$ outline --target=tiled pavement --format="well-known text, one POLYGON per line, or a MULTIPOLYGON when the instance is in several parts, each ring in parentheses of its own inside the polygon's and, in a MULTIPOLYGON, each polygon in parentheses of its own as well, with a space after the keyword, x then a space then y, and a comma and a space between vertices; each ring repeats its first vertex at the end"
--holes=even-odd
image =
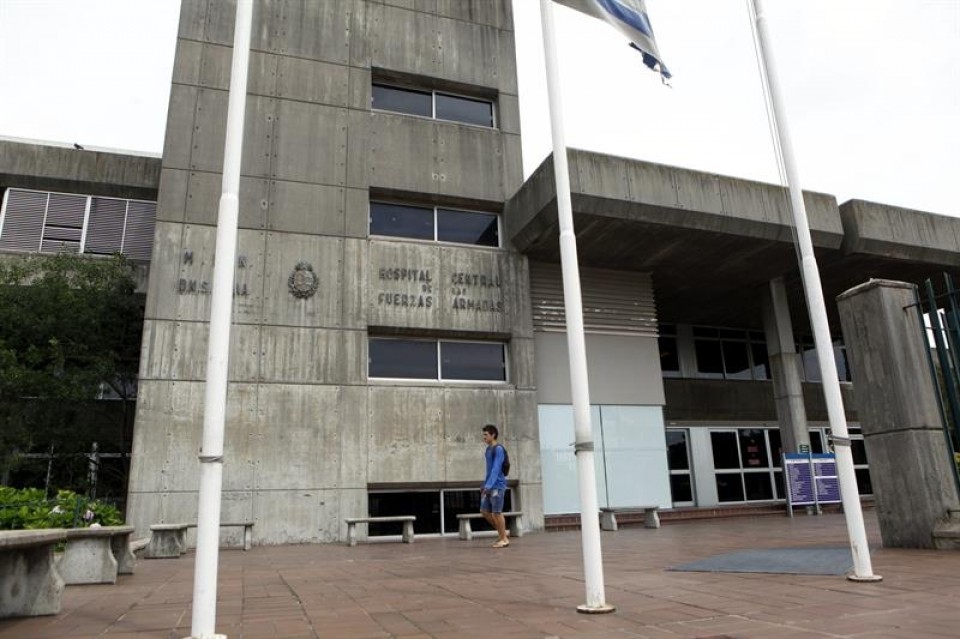
MULTIPOLYGON (((843 515, 818 517, 729 519, 669 524, 658 530, 630 528, 602 535, 607 600, 618 608, 610 615, 581 615, 574 609, 584 601, 580 532, 543 533, 516 539, 507 550, 491 550, 489 537, 470 541, 419 538, 415 544, 319 545, 256 547, 248 552, 231 550, 221 553, 218 630, 233 639, 274 638, 479 638, 530 639, 633 637, 670 638, 860 637, 881 638, 960 637, 960 552, 878 549, 873 553, 874 571, 885 578, 879 583, 856 583, 834 576, 669 572, 664 569, 731 550, 812 545, 846 545, 843 515)), ((135 575, 121 576, 116 585, 67 587, 62 614, 52 617, 0 621, 0 639, 66 637, 177 638, 190 636, 194 554, 171 560, 140 560, 135 575)), ((880 546, 874 514, 865 512, 871 543, 880 546)))

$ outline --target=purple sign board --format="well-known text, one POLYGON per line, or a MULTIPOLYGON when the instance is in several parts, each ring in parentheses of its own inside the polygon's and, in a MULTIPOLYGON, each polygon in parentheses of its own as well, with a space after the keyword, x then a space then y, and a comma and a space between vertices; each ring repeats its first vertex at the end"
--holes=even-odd
POLYGON ((837 473, 835 454, 786 453, 783 458, 789 505, 814 505, 826 503, 837 503, 841 502, 839 479, 837 473))

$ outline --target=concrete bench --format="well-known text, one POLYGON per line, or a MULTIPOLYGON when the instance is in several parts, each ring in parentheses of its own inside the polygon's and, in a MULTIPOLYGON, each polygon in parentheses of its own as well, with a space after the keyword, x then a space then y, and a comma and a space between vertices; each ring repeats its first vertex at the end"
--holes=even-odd
POLYGON ((186 534, 189 523, 174 523, 172 524, 156 524, 150 526, 151 536, 145 552, 145 558, 178 558, 186 551, 186 534))
MULTIPOLYGON (((150 525, 151 535, 145 554, 146 558, 176 558, 187 551, 186 534, 188 529, 197 527, 196 523, 173 523, 150 525)), ((252 529, 255 522, 221 522, 219 527, 244 527, 243 550, 249 550, 252 546, 252 529)))
MULTIPOLYGON (((220 527, 244 527, 243 550, 246 551, 250 550, 252 546, 252 529, 254 525, 254 522, 221 522, 220 527)), ((198 524, 188 524, 190 525, 187 527, 196 528, 198 524)))
POLYGON ((60 613, 62 596, 65 585, 57 570, 54 560, 54 546, 66 540, 66 529, 46 529, 41 530, 26 530, 0 531, 0 614, 0 618, 24 616, 53 615, 60 613))
MULTIPOLYGON (((471 521, 477 519, 485 519, 482 513, 466 513, 457 515, 459 526, 459 539, 464 540, 472 540, 473 536, 471 521)), ((502 514, 512 537, 521 537, 523 533, 522 518, 523 514, 521 510, 520 511, 504 512, 502 514)))
POLYGON ((66 548, 57 566, 59 572, 66 585, 105 583, 116 583, 118 574, 132 574, 135 566, 135 559, 130 550, 129 539, 134 530, 133 526, 103 526, 97 527, 68 529, 66 533, 67 541, 66 548))
POLYGON ((414 543, 414 528, 415 516, 385 516, 380 517, 346 518, 348 546, 357 546, 356 525, 360 523, 374 523, 403 522, 402 543, 414 543))
POLYGON ((645 517, 644 524, 644 528, 649 528, 656 529, 660 527, 660 521, 658 513, 659 506, 653 505, 649 506, 617 507, 618 508, 604 507, 600 508, 600 525, 602 530, 611 531, 618 531, 618 526, 616 517, 617 513, 644 513, 645 517))

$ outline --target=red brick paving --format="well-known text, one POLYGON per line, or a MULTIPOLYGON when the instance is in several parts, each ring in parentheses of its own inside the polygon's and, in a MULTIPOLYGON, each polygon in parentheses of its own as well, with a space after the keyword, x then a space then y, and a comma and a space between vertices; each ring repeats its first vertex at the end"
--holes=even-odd
MULTIPOLYGON (((257 547, 248 552, 231 550, 221 553, 217 630, 233 639, 388 639, 485 639, 700 638, 928 638, 960 637, 960 552, 882 549, 873 552, 874 570, 885 578, 881 583, 857 584, 836 576, 669 572, 664 569, 733 550, 810 545, 847 545, 843 515, 817 517, 728 519, 670 524, 656 531, 633 527, 602 535, 607 600, 618 609, 611 615, 579 615, 574 609, 585 600, 579 532, 543 533, 516 539, 507 550, 492 550, 486 537, 471 541, 419 538, 415 544, 317 545, 257 547)), ((63 610, 58 616, 0 621, 0 639, 30 639, 96 637, 111 639, 177 639, 190 636, 194 557, 192 553, 177 559, 139 561, 135 575, 121 575, 116 585, 70 586, 65 590, 63 610)), ((873 512, 866 512, 871 544, 880 546, 873 512)))

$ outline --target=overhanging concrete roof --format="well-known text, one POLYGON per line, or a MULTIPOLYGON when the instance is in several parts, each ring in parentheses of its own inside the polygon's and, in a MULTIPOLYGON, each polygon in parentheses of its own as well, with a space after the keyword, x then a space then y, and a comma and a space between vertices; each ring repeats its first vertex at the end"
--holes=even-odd
POLYGON ((161 162, 160 158, 95 150, 80 150, 65 146, 28 143, 0 139, 0 186, 139 199, 157 200, 161 162))
MULTIPOLYGON (((652 273, 660 321, 761 328, 761 288, 774 277, 786 277, 796 329, 803 330, 808 325, 793 240, 793 226, 787 190, 778 186, 571 149, 568 153, 575 227, 580 265, 652 273)), ((833 299, 843 291, 874 276, 916 282, 960 266, 960 219, 854 200, 839 207, 831 194, 803 193, 832 322, 838 327, 833 299)), ((536 261, 559 262, 559 237, 552 156, 548 158, 505 205, 506 234, 516 248, 536 261)))

